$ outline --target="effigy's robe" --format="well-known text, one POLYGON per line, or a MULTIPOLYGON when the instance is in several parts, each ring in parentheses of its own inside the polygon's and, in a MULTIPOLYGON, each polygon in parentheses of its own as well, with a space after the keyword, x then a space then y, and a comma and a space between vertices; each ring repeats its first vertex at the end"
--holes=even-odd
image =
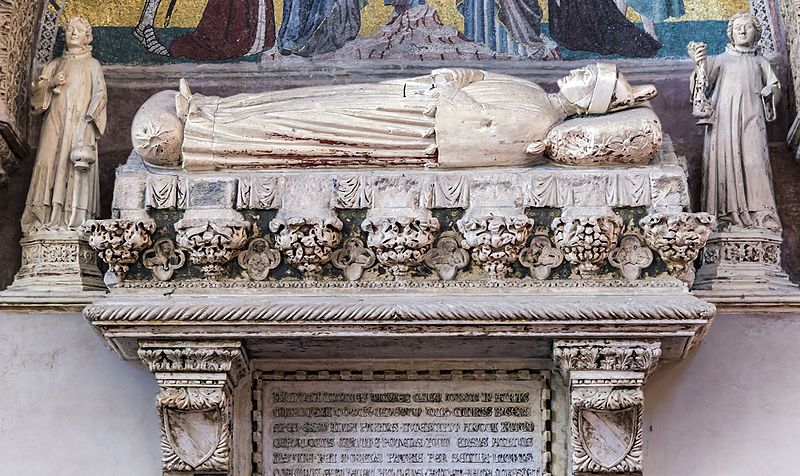
POLYGON ((329 87, 316 87, 257 94, 245 94, 224 98, 193 94, 191 100, 193 111, 187 118, 183 142, 183 167, 188 170, 232 169, 282 166, 403 165, 425 164, 447 166, 504 165, 529 165, 533 159, 525 152, 531 142, 543 139, 552 126, 563 120, 566 114, 554 108, 545 91, 534 83, 509 76, 487 73, 483 79, 457 90, 453 96, 439 102, 435 115, 427 110, 434 101, 429 95, 432 80, 430 76, 372 84, 329 87))
POLYGON ((106 88, 100 63, 92 57, 90 49, 78 54, 65 53, 47 64, 33 85, 31 101, 35 112, 45 112, 31 183, 22 220, 23 231, 27 233, 41 228, 76 227, 99 213, 99 178, 96 157, 96 141, 104 131, 106 123, 106 88), (87 172, 77 171, 70 159, 71 152, 78 147, 94 150, 95 160, 87 172), (63 71, 66 81, 55 93, 49 86, 49 80, 63 71))
POLYGON ((761 226, 759 222, 766 218, 777 222, 776 207, 774 198, 767 140, 766 122, 773 119, 780 90, 779 82, 767 59, 754 53, 736 51, 729 47, 725 53, 708 59, 709 84, 714 88, 710 101, 714 107, 713 123, 709 128, 705 137, 703 168, 703 201, 706 211, 720 217, 729 216, 736 225, 739 221, 744 226, 761 226), (765 102, 760 93, 765 86, 770 86, 773 93, 765 102))

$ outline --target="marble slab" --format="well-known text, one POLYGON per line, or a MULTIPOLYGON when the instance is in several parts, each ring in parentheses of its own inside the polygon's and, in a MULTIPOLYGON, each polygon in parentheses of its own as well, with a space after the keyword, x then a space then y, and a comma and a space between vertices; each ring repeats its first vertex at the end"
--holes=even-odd
POLYGON ((548 473, 548 442, 546 398, 549 394, 545 374, 525 372, 526 380, 481 380, 351 381, 264 381, 262 390, 263 446, 263 474, 282 476, 538 476, 548 473))

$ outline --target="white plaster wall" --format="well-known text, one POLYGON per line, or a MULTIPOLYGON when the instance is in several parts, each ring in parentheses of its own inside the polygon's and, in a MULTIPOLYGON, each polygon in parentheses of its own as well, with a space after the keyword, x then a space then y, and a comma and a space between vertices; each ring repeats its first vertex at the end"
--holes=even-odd
MULTIPOLYGON (((79 313, 69 314, 0 314, 0 474, 20 476, 159 476, 158 422, 153 403, 157 388, 150 373, 138 365, 121 361, 105 347, 79 313)), ((800 407, 795 403, 800 392, 800 372, 795 369, 800 357, 800 315, 780 317, 719 315, 704 343, 686 361, 661 367, 646 386, 645 447, 645 474, 649 476, 797 475, 794 456, 800 446, 800 407)))
POLYGON ((646 414, 645 419, 645 474, 649 476, 683 476, 798 475, 796 459, 800 446, 800 407, 797 402, 800 391, 800 314, 778 317, 762 315, 738 316, 718 315, 704 343, 686 360, 660 368, 645 387, 646 414))
POLYGON ((160 475, 159 429, 154 400, 158 389, 151 373, 143 367, 121 360, 105 348, 90 326, 80 314, 0 314, 0 474, 19 476, 137 476, 160 475))

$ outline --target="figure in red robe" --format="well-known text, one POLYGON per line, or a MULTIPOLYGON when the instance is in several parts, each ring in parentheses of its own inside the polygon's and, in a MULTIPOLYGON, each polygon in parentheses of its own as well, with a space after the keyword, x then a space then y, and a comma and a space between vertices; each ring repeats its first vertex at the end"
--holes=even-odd
POLYGON ((175 39, 167 50, 158 40, 153 29, 153 21, 161 0, 147 0, 134 34, 148 51, 164 56, 181 57, 204 61, 214 61, 230 59, 256 54, 272 47, 275 42, 275 24, 272 0, 209 0, 200 21, 195 30, 182 35, 175 39))

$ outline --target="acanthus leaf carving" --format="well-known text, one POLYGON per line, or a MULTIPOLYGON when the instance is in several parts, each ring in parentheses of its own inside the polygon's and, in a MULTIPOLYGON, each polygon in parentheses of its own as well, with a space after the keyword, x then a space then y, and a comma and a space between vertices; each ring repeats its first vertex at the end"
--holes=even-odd
POLYGON ((554 347, 553 357, 563 374, 570 371, 597 370, 632 371, 648 372, 655 366, 661 354, 660 344, 656 343, 616 341, 558 341, 554 347))
POLYGON ((361 223, 361 228, 368 233, 367 238, 367 244, 374 252, 379 262, 384 266, 388 267, 396 280, 404 280, 408 278, 411 271, 423 262, 425 254, 430 248, 434 241, 434 235, 439 229, 439 220, 426 214, 420 213, 416 215, 392 217, 368 218, 361 223))
POLYGON ((241 250, 247 241, 247 233, 251 226, 249 222, 242 220, 218 219, 190 219, 184 218, 175 224, 176 240, 180 247, 189 252, 191 262, 195 265, 200 266, 206 277, 212 279, 220 279, 225 273, 223 266, 232 260, 235 254, 241 250))
POLYGON ((565 259, 572 265, 577 267, 578 274, 583 278, 595 277, 599 273, 600 264, 606 260, 610 251, 616 247, 618 238, 622 228, 622 219, 609 210, 602 213, 572 213, 563 215, 554 219, 551 225, 554 235, 556 245, 564 252, 565 259))
POLYGON ((287 263, 297 267, 304 279, 320 279, 322 272, 322 266, 329 262, 334 251, 341 242, 343 223, 337 216, 333 215, 329 217, 278 217, 270 221, 269 228, 275 234, 275 244, 277 249, 281 250, 287 263))
POLYGON ((152 219, 125 219, 91 220, 85 223, 84 227, 88 233, 88 244, 99 253, 99 257, 109 265, 109 270, 116 280, 112 284, 124 281, 125 277, 130 265, 134 264, 139 260, 140 252, 151 244, 151 235, 156 226, 152 219))
POLYGON ((460 244, 466 249, 470 250, 473 262, 481 266, 492 280, 506 278, 511 271, 513 263, 517 260, 533 228, 533 220, 525 215, 507 216, 490 214, 484 216, 459 219, 457 226, 463 237, 460 244))
POLYGON ((644 232, 644 238, 649 247, 658 252, 660 257, 666 264, 671 274, 683 281, 690 287, 694 281, 695 272, 693 263, 708 240, 715 222, 715 217, 705 212, 695 213, 682 212, 674 214, 658 213, 648 215, 640 220, 640 225, 644 232))

